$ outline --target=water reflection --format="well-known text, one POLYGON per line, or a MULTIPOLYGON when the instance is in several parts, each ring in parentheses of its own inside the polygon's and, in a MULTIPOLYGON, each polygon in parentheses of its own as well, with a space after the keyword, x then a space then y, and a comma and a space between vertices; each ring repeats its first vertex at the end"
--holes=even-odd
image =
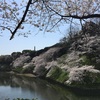
POLYGON ((5 98, 10 98, 10 100, 16 98, 20 97, 21 98, 30 98, 30 99, 34 98, 38 98, 38 100, 100 100, 100 97, 87 96, 83 96, 75 95, 73 92, 69 91, 63 87, 62 87, 55 85, 52 84, 46 81, 39 79, 26 77, 18 76, 13 75, 9 74, 0 73, 0 100, 5 100, 5 98))

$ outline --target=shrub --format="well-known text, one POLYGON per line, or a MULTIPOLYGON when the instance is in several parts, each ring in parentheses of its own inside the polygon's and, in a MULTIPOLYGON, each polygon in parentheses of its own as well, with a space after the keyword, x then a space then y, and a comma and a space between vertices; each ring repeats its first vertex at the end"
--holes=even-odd
POLYGON ((21 67, 17 67, 11 70, 15 71, 14 72, 18 73, 22 73, 22 69, 24 68, 21 67))
POLYGON ((35 66, 33 65, 34 66, 27 67, 22 69, 21 73, 33 73, 33 71, 35 66))
POLYGON ((50 71, 48 73, 46 77, 50 78, 51 79, 58 81, 56 82, 64 83, 68 78, 68 73, 65 71, 64 71, 58 67, 52 67, 50 71))
POLYGON ((90 58, 89 60, 88 56, 84 55, 80 58, 82 58, 81 63, 83 65, 91 65, 92 64, 90 58))

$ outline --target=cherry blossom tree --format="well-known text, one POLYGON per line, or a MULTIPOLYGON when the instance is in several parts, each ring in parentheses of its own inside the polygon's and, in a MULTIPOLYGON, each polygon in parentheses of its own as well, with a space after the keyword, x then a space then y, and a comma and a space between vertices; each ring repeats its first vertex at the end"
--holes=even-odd
POLYGON ((83 22, 90 21, 95 18, 100 18, 100 0, 20 0, 20 2, 19 2, 16 0, 0 0, 0 27, 1 33, 5 31, 6 30, 8 30, 11 34, 10 41, 18 32, 18 34, 22 34, 26 35, 27 33, 29 34, 34 27, 38 28, 41 32, 41 30, 48 32, 50 32, 50 30, 55 29, 61 25, 62 23, 65 24, 70 24, 70 26, 73 24, 75 24, 75 20, 79 20, 82 27, 83 22), (24 32, 24 28, 28 27, 27 26, 27 25, 31 25, 31 28, 27 31, 29 32, 24 32))

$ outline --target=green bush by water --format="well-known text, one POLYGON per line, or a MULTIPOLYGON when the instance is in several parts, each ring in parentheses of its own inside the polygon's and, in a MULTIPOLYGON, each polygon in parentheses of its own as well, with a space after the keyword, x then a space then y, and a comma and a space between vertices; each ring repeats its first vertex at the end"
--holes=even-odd
POLYGON ((53 67, 49 72, 47 75, 48 78, 55 80, 58 82, 63 83, 68 79, 68 73, 62 70, 61 68, 57 67, 53 67))

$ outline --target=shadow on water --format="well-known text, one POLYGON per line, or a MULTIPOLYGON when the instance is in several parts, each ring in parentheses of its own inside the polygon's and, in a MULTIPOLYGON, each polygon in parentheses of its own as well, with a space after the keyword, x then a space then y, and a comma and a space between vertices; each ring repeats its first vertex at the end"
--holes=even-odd
MULTIPOLYGON (((72 89, 72 92, 68 87, 68 89, 64 87, 57 85, 58 84, 53 84, 44 80, 36 78, 26 77, 24 76, 20 76, 9 74, 0 73, 0 100, 5 100, 5 98, 10 98, 10 100, 11 100, 15 98, 27 98, 31 99, 34 98, 38 98, 38 100, 100 100, 100 96, 96 95, 98 96, 90 95, 85 95, 84 92, 86 92, 78 89, 72 89), (82 93, 82 91, 84 95, 79 94, 82 93)), ((89 94, 89 91, 88 92, 89 94)))

